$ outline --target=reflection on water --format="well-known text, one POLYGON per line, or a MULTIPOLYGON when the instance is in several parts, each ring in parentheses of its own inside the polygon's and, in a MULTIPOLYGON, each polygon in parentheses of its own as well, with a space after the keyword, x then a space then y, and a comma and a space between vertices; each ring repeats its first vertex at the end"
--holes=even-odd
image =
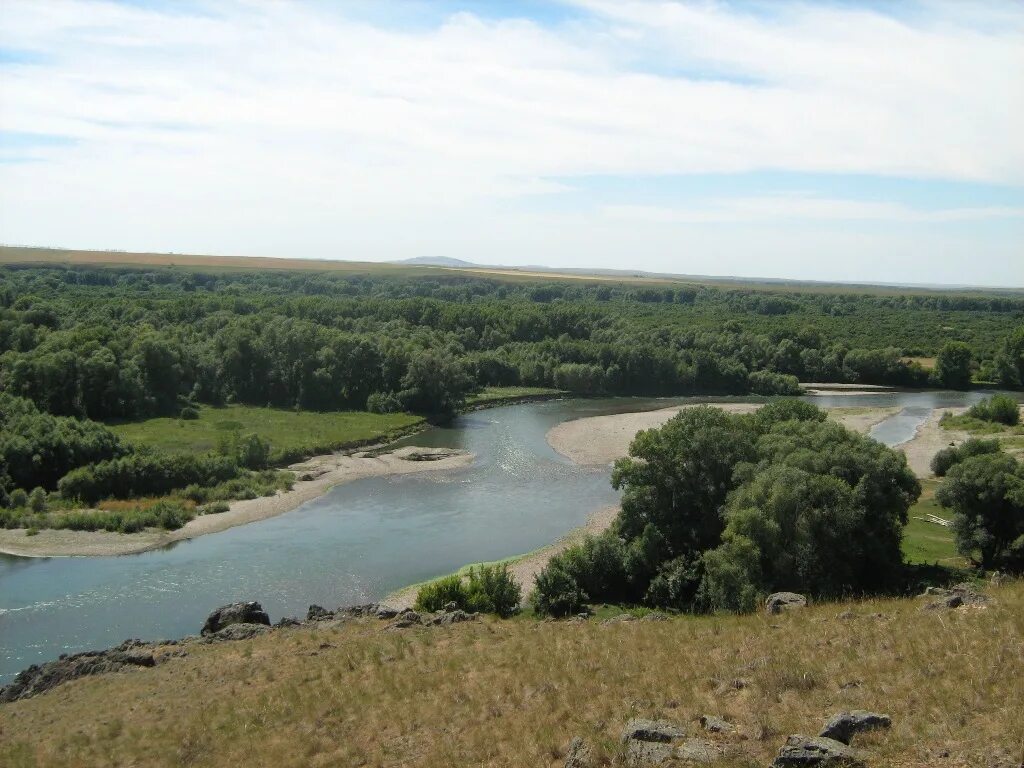
MULTIPOLYGON (((646 400, 622 398, 613 400, 563 401, 518 405, 472 413, 402 441, 406 444, 464 448, 478 455, 473 466, 452 472, 366 479, 338 487, 288 514, 180 543, 169 549, 119 557, 29 559, 0 556, 0 681, 30 664, 54 658, 61 653, 112 645, 128 637, 175 637, 196 632, 210 609, 233 600, 259 599, 273 618, 304 613, 308 604, 341 605, 378 600, 397 588, 449 572, 469 562, 498 559, 536 549, 584 523, 590 511, 617 501, 606 471, 580 468, 565 461, 546 444, 545 433, 564 419, 666 406, 683 400, 646 400)), ((907 439, 931 407, 961 405, 980 396, 951 393, 903 393, 866 396, 829 396, 813 398, 822 406, 901 405, 904 411, 874 429, 873 436, 890 444, 907 439)))

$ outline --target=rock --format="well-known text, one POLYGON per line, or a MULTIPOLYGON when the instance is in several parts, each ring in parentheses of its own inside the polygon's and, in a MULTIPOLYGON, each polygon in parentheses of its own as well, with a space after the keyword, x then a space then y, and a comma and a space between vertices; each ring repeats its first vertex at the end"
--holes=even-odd
POLYGON ((700 718, 700 723, 704 730, 713 733, 732 733, 736 731, 736 727, 727 721, 719 717, 712 715, 702 715, 700 718))
POLYGON ((965 605, 984 605, 991 602, 991 598, 975 590, 970 584, 965 583, 946 589, 930 587, 925 592, 923 596, 940 598, 927 603, 924 607, 925 610, 940 610, 955 609, 965 605))
POLYGON ((155 666, 157 662, 147 644, 134 640, 129 640, 114 648, 102 651, 91 651, 70 655, 64 655, 60 659, 40 665, 32 665, 17 675, 11 684, 0 689, 0 702, 11 702, 41 694, 59 685, 81 677, 120 671, 134 668, 155 666))
POLYGON ((321 606, 312 603, 307 610, 307 621, 317 621, 334 618, 334 612, 329 611, 321 606))
POLYGON ((765 602, 765 612, 771 615, 778 614, 786 610, 805 608, 807 604, 806 597, 797 593, 787 592, 779 592, 769 595, 765 602))
POLYGON ((477 613, 468 613, 460 609, 456 609, 449 611, 445 611, 435 614, 426 622, 434 626, 441 626, 475 620, 479 617, 477 613))
POLYGON ((295 627, 301 626, 303 622, 296 618, 292 617, 283 617, 274 625, 276 628, 295 627))
POLYGON ((392 619, 398 615, 399 611, 393 608, 385 606, 379 606, 375 614, 377 619, 386 620, 392 619))
POLYGON ((992 573, 989 580, 989 584, 991 587, 998 588, 1008 581, 1005 574, 997 570, 992 573))
POLYGON ((692 763, 712 763, 720 757, 719 749, 714 743, 700 739, 687 739, 674 750, 673 757, 677 760, 692 763))
POLYGON ((270 627, 264 624, 248 623, 238 623, 232 624, 212 634, 206 636, 207 642, 230 641, 246 639, 272 631, 270 627))
POLYGON ((634 765, 654 764, 655 765, 665 763, 674 757, 675 751, 674 743, 685 737, 685 731, 677 725, 667 721, 643 719, 632 719, 627 724, 621 739, 625 745, 627 761, 634 765))
POLYGON ((839 741, 824 737, 811 737, 800 735, 790 735, 772 764, 772 768, 781 768, 815 766, 826 768, 864 768, 865 764, 860 752, 839 741))
POLYGON ((220 607, 209 615, 201 631, 202 636, 213 634, 232 624, 255 624, 270 625, 269 617, 257 601, 235 603, 220 607))
POLYGON ((855 710, 837 713, 830 718, 819 736, 836 740, 848 745, 855 734, 876 729, 891 727, 891 719, 888 715, 871 712, 864 710, 855 710))
POLYGON ((654 611, 644 615, 641 620, 646 621, 667 621, 671 618, 668 615, 659 611, 654 611))
POLYGON ((668 743, 685 737, 686 733, 681 727, 668 721, 636 718, 628 722, 623 732, 622 739, 624 743, 632 740, 650 742, 668 743))
POLYGON ((398 614, 389 626, 390 629, 400 629, 422 624, 423 622, 421 615, 412 609, 405 609, 398 614))
POLYGON ((609 618, 601 622, 602 625, 609 625, 619 623, 630 622, 638 620, 633 614, 623 613, 609 618))
POLYGON ((575 737, 570 743, 567 749, 564 768, 593 768, 595 763, 592 749, 586 741, 579 737, 575 737))
POLYGON ((356 618, 376 616, 382 607, 375 603, 369 603, 349 607, 341 609, 335 612, 335 618, 342 617, 356 618))

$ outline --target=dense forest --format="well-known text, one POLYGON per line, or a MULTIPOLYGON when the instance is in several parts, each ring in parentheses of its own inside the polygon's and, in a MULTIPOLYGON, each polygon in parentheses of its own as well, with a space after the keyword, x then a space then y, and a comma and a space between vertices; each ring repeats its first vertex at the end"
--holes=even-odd
POLYGON ((797 380, 919 386, 968 386, 971 377, 1016 388, 1024 374, 1024 297, 946 293, 900 295, 750 290, 683 285, 660 287, 582 282, 511 283, 456 275, 435 279, 261 271, 248 273, 36 267, 0 272, 0 386, 8 393, 27 398, 48 413, 102 419, 175 413, 190 402, 232 402, 310 409, 396 409, 442 413, 456 408, 467 391, 483 385, 552 386, 582 394, 793 393, 797 380), (913 359, 943 354, 931 375, 913 359))
POLYGON ((1013 388, 1024 382, 1024 298, 1010 294, 811 290, 606 281, 497 279, 446 271, 438 276, 166 268, 7 266, 0 275, 0 503, 25 506, 29 488, 40 488, 29 508, 45 509, 49 492, 88 502, 110 495, 142 496, 190 486, 219 490, 192 493, 194 504, 227 498, 240 482, 248 493, 271 492, 287 480, 268 474, 268 446, 249 440, 207 457, 168 457, 120 443, 100 422, 165 415, 194 419, 197 406, 233 403, 307 410, 407 411, 444 417, 462 408, 466 395, 485 386, 542 386, 584 395, 796 394, 802 381, 966 388, 979 380, 1013 388))

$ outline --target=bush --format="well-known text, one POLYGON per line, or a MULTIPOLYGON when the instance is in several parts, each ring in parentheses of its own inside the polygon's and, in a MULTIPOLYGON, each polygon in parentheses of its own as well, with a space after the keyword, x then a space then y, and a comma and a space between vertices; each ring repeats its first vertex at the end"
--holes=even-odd
POLYGON ((958 447, 948 447, 941 450, 933 457, 930 466, 933 473, 939 477, 944 477, 953 466, 973 456, 996 453, 1001 450, 999 441, 994 439, 986 440, 973 438, 968 440, 958 447))
POLYGON ((200 416, 198 409, 191 406, 187 406, 182 408, 179 414, 179 418, 182 420, 198 420, 200 416))
POLYGON ((230 505, 224 501, 215 501, 198 509, 198 513, 201 515, 213 514, 217 514, 229 511, 230 505))
POLYGON ((578 613, 584 609, 588 599, 574 579, 565 569, 556 556, 536 577, 534 590, 531 596, 532 605, 538 614, 562 617, 578 613))
POLYGON ((29 495, 28 500, 28 505, 31 510, 36 513, 40 513, 45 511, 47 506, 47 496, 45 490, 40 487, 35 487, 29 495))
POLYGON ((238 476, 240 470, 234 458, 221 456, 197 456, 189 454, 176 454, 170 455, 152 453, 132 455, 72 470, 59 481, 58 486, 63 497, 93 503, 103 498, 130 498, 151 495, 162 495, 192 485, 210 486, 238 476))
POLYGON ((791 396, 800 395, 802 391, 796 376, 761 370, 751 372, 748 376, 748 385, 751 392, 763 395, 780 395, 791 396))
POLYGON ((28 495, 22 488, 17 488, 10 493, 10 506, 14 509, 22 509, 28 507, 28 495))
POLYGON ((461 607, 466 605, 466 592, 461 577, 454 574, 428 583, 421 587, 417 594, 415 605, 416 610, 433 612, 440 610, 449 603, 455 603, 461 607))
POLYGON ((968 410, 967 415, 980 420, 1014 426, 1019 423, 1020 415, 1018 403, 1011 397, 1007 395, 994 395, 977 403, 968 410))
POLYGON ((402 404, 398 397, 392 393, 386 393, 374 392, 367 398, 366 407, 367 411, 374 413, 397 413, 403 410, 402 404))
POLYGON ((438 611, 453 603, 460 609, 470 612, 493 613, 505 618, 514 614, 518 609, 521 598, 521 590, 505 564, 472 566, 466 579, 457 575, 447 576, 429 583, 420 588, 415 603, 416 610, 438 611))

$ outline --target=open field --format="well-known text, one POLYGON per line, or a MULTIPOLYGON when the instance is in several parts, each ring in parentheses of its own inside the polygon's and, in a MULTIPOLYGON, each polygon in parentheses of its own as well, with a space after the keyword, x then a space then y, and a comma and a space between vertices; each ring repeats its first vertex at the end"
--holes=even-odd
POLYGON ((381 414, 355 411, 329 412, 296 411, 283 409, 237 405, 222 407, 203 406, 199 408, 199 418, 194 420, 163 417, 134 422, 110 423, 109 427, 125 440, 171 452, 199 453, 214 450, 221 439, 229 438, 234 433, 247 434, 254 433, 271 443, 272 451, 280 452, 313 454, 327 452, 341 447, 388 440, 407 432, 423 423, 423 418, 403 413, 381 414))
POLYGON ((67 249, 1 245, 0 250, 0 265, 48 265, 166 267, 201 268, 206 271, 225 270, 289 270, 391 275, 401 277, 422 276, 461 275, 513 282, 534 282, 561 281, 630 284, 651 286, 704 285, 727 289, 826 294, 853 294, 890 296, 953 293, 972 295, 1020 295, 1024 289, 1006 288, 935 288, 815 282, 704 276, 589 272, 585 270, 548 271, 525 268, 485 267, 458 268, 411 264, 254 256, 236 256, 67 249))
POLYGON ((513 402, 535 398, 552 398, 569 394, 561 390, 543 387, 516 386, 508 387, 485 387, 482 391, 469 396, 466 401, 469 407, 478 407, 484 405, 493 405, 508 401, 513 402))
POLYGON ((815 732, 837 710, 863 708, 891 714, 892 729, 857 737, 871 765, 904 768, 985 766, 1007 768, 1020 762, 1024 745, 1024 582, 990 590, 995 605, 944 612, 922 612, 920 599, 825 604, 778 616, 683 617, 666 621, 586 622, 480 621, 446 627, 383 631, 381 621, 368 619, 283 630, 250 640, 184 647, 185 655, 147 670, 80 679, 36 698, 0 706, 0 763, 15 768, 58 766, 216 766, 238 764, 257 766, 562 766, 567 742, 579 735, 593 744, 601 764, 621 763, 620 732, 630 717, 663 717, 679 723, 692 736, 702 736, 696 718, 710 712, 737 724, 742 737, 710 737, 730 754, 713 766, 765 766, 790 733, 815 732))

